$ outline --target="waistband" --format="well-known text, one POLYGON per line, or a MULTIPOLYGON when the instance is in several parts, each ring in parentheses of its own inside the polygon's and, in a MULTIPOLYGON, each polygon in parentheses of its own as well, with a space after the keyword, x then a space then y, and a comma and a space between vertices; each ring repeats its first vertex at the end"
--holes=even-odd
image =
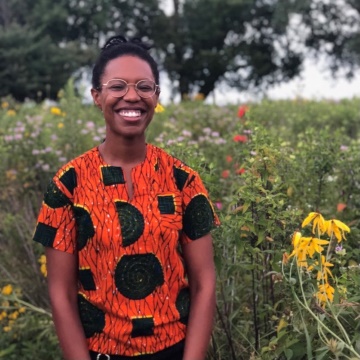
POLYGON ((92 351, 89 352, 91 360, 157 360, 182 359, 183 350, 184 350, 185 341, 183 340, 165 349, 155 353, 149 354, 140 355, 132 356, 118 355, 104 354, 92 351))

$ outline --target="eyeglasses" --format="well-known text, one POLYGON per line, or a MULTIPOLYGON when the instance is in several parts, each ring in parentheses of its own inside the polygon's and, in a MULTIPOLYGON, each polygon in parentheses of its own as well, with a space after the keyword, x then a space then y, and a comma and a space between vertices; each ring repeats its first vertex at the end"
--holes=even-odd
POLYGON ((128 83, 124 80, 120 79, 111 79, 106 83, 101 86, 105 87, 113 97, 119 98, 124 96, 127 94, 130 85, 134 86, 136 92, 140 97, 145 98, 149 98, 155 94, 158 91, 159 87, 156 83, 150 80, 141 80, 136 83, 128 83))

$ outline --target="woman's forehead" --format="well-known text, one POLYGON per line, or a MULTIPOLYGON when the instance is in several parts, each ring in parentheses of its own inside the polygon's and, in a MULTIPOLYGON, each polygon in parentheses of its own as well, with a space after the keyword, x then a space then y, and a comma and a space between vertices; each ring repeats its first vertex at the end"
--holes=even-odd
POLYGON ((149 64, 144 60, 140 58, 133 55, 123 55, 119 57, 111 60, 106 65, 102 79, 105 82, 113 78, 118 78, 123 79, 129 81, 135 81, 143 79, 147 79, 154 80, 154 76, 151 68, 149 64))

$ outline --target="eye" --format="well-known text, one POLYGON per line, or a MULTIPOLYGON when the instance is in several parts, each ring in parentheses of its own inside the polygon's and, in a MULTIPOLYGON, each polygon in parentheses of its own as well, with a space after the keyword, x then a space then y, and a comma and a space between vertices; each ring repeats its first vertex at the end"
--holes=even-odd
POLYGON ((109 82, 108 87, 110 90, 119 91, 125 90, 127 86, 125 83, 119 82, 114 83, 116 82, 112 83, 110 83, 109 82))
POLYGON ((137 89, 143 92, 150 92, 154 91, 155 85, 153 82, 147 81, 140 81, 137 85, 137 89))

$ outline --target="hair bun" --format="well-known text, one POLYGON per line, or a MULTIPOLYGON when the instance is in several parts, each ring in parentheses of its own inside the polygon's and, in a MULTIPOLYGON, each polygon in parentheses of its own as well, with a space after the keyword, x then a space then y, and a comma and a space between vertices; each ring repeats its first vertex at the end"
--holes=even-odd
POLYGON ((123 36, 121 35, 117 35, 108 39, 105 44, 102 48, 102 52, 103 51, 115 46, 121 46, 125 44, 132 44, 138 46, 147 51, 152 48, 151 47, 150 45, 143 42, 140 38, 136 37, 132 38, 128 40, 123 36))

